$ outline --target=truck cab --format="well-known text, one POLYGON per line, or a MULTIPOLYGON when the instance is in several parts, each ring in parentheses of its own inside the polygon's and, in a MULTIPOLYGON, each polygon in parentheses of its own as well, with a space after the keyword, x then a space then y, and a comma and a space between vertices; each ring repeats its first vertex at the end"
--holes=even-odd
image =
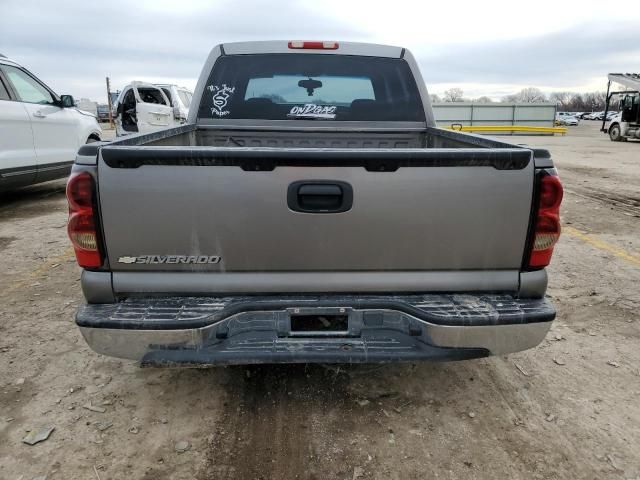
POLYGON ((614 96, 619 97, 620 113, 608 119, 606 113, 603 119, 602 131, 607 133, 612 141, 625 141, 628 139, 640 139, 640 74, 609 74, 609 82, 608 86, 606 111, 608 111, 611 100, 614 96), (626 87, 625 91, 610 92, 612 83, 620 84, 626 87))

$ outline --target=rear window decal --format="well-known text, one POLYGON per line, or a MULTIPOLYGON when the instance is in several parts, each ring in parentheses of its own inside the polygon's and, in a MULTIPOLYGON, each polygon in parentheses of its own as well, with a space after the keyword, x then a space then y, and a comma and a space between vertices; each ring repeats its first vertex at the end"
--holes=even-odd
POLYGON ((235 87, 229 87, 225 84, 222 84, 222 86, 212 85, 207 86, 208 90, 213 93, 212 102, 211 113, 216 115, 220 117, 228 115, 230 112, 229 110, 225 110, 227 104, 230 97, 235 91, 235 87))
POLYGON ((304 117, 319 118, 334 119, 336 115, 336 106, 325 106, 313 104, 304 104, 306 105, 295 106, 291 109, 287 116, 290 117, 304 117))

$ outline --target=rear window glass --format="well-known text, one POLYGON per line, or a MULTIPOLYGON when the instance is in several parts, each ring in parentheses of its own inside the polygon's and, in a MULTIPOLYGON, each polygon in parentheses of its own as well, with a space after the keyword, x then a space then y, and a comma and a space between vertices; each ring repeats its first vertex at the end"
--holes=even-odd
POLYGON ((248 83, 244 99, 257 98, 269 98, 278 103, 285 104, 299 104, 308 102, 311 95, 315 103, 348 106, 356 99, 362 99, 375 100, 375 96, 370 78, 362 78, 342 76, 314 76, 312 80, 321 82, 321 89, 313 89, 310 96, 307 90, 298 83, 306 81, 310 79, 301 79, 300 75, 275 75, 270 78, 251 78, 248 83))
POLYGON ((403 59, 315 54, 262 54, 225 56, 218 59, 208 80, 199 109, 199 117, 211 119, 227 118, 238 119, 357 121, 425 121, 417 87, 407 63, 403 59))

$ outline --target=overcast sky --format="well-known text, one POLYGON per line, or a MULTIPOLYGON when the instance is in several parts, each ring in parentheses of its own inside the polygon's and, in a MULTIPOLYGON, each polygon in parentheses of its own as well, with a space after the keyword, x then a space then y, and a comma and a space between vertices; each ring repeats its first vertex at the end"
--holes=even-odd
POLYGON ((215 44, 234 41, 270 39, 313 39, 362 41, 399 45, 409 48, 418 60, 430 92, 440 94, 449 87, 461 87, 469 98, 486 95, 497 98, 529 86, 535 86, 547 92, 560 90, 589 91, 605 89, 607 72, 640 72, 640 9, 603 1, 540 0, 532 2, 486 0, 470 2, 461 1, 343 0, 301 1, 279 0, 152 0, 91 2, 86 0, 0 0, 0 52, 24 65, 58 93, 106 101, 104 78, 110 75, 113 89, 119 89, 131 80, 175 83, 193 88, 207 54, 215 44))

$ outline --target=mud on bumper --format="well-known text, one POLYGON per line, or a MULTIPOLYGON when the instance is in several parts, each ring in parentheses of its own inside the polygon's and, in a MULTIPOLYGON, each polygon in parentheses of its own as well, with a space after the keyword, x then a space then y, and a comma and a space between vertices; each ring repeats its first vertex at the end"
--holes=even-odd
POLYGON ((89 345, 98 353, 160 365, 338 362, 342 363, 429 360, 459 360, 514 352, 534 347, 543 340, 555 316, 554 307, 544 299, 518 299, 508 295, 385 295, 365 296, 355 295, 266 297, 175 297, 131 298, 115 304, 87 304, 80 307, 76 316, 76 322, 89 345), (326 323, 328 328, 308 329, 303 326, 307 318, 326 323), (338 317, 342 323, 337 330, 329 321, 338 317))

